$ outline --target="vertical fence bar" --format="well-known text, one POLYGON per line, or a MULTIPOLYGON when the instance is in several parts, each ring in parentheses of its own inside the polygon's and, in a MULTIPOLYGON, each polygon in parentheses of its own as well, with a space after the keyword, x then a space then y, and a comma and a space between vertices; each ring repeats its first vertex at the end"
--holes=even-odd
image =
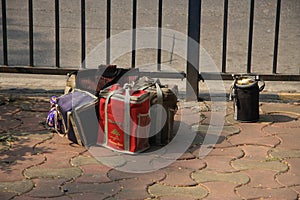
POLYGON ((136 67, 136 24, 137 18, 136 20, 137 16, 137 0, 133 0, 133 8, 132 25, 132 54, 131 63, 131 67, 134 68, 136 67))
POLYGON ((2 0, 2 23, 3 39, 3 63, 4 65, 8 65, 8 56, 7 39, 7 25, 6 8, 6 0, 2 0))
POLYGON ((82 68, 85 68, 86 67, 84 62, 86 54, 86 33, 85 16, 85 0, 81 0, 81 64, 82 68))
POLYGON ((59 21, 59 13, 60 15, 59 8, 59 0, 55 0, 55 59, 56 67, 60 68, 60 38, 59 21))
POLYGON ((250 11, 249 23, 249 27, 248 44, 248 50, 247 67, 247 73, 251 73, 251 66, 252 62, 251 64, 252 58, 252 46, 253 34, 253 30, 254 14, 254 6, 255 0, 251 0, 250 11))
POLYGON ((33 48, 34 45, 33 44, 33 2, 32 0, 28 0, 28 4, 29 24, 29 64, 30 66, 34 66, 33 48))
POLYGON ((163 0, 159 0, 158 13, 158 42, 157 59, 157 70, 160 71, 161 71, 161 50, 162 34, 162 14, 163 4, 163 0))
POLYGON ((276 18, 275 30, 274 43, 274 47, 273 64, 273 68, 272 73, 275 74, 277 73, 277 67, 278 51, 279 34, 280 19, 281 9, 281 0, 277 0, 276 18))
POLYGON ((186 100, 189 101, 197 101, 199 92, 198 90, 199 70, 199 64, 200 40, 201 6, 201 0, 189 0, 188 17, 188 38, 187 43, 188 41, 187 48, 187 70, 186 68, 187 73, 186 94, 186 100))
POLYGON ((106 23, 106 64, 110 64, 110 43, 111 27, 111 0, 107 0, 107 7, 106 12, 107 10, 106 23))
POLYGON ((222 57, 222 72, 225 73, 226 71, 226 67, 227 51, 227 32, 228 16, 228 0, 224 0, 224 9, 223 26, 223 40, 222 57))

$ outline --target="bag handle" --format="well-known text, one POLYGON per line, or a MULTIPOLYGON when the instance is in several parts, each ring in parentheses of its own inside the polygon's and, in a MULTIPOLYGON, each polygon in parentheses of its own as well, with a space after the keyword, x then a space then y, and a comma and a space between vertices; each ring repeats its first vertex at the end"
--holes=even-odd
MULTIPOLYGON (((163 114, 161 109, 163 108, 163 93, 158 83, 156 81, 155 85, 157 94, 157 104, 161 106, 162 107, 158 107, 157 112, 156 118, 156 122, 155 127, 157 127, 162 128, 161 123, 162 125, 162 114, 163 114)), ((161 142, 161 134, 156 133, 156 135, 155 139, 157 144, 160 144, 161 142)))
POLYGON ((109 92, 106 98, 105 105, 105 123, 104 132, 105 136, 104 140, 104 144, 107 145, 108 139, 107 141, 108 135, 108 114, 107 109, 108 111, 108 105, 110 100, 113 95, 117 93, 117 90, 114 91, 110 92, 109 92))
MULTIPOLYGON (((125 89, 124 108, 124 124, 123 128, 124 134, 124 150, 129 151, 130 149, 130 124, 131 120, 130 113, 130 91, 129 86, 125 86, 128 87, 125 89)), ((104 144, 107 145, 108 141, 108 105, 111 98, 114 95, 121 92, 120 90, 115 90, 107 94, 105 105, 105 123, 104 132, 105 136, 104 140, 104 144)))
POLYGON ((124 107, 124 142, 124 149, 128 151, 130 150, 130 137, 131 129, 130 124, 131 126, 130 106, 130 93, 129 88, 126 88, 125 90, 124 107))
POLYGON ((263 91, 263 90, 265 87, 265 83, 263 79, 259 78, 259 80, 261 83, 262 84, 259 88, 259 92, 263 91))

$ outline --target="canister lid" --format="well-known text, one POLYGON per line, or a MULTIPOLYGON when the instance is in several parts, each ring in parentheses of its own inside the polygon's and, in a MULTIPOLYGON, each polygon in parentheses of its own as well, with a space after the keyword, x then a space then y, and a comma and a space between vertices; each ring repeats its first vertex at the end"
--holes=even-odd
POLYGON ((241 77, 237 80, 237 84, 240 85, 250 85, 256 82, 257 81, 253 78, 249 77, 241 77))
POLYGON ((257 81, 256 77, 252 76, 241 76, 237 78, 236 79, 234 85, 239 88, 250 88, 256 85, 257 85, 257 81))

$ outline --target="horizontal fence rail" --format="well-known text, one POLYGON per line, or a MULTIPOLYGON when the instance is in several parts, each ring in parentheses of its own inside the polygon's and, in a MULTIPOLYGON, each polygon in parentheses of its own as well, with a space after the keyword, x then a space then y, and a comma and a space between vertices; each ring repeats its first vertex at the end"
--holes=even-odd
MULTIPOLYGON (((200 44, 201 16, 201 12, 202 0, 188 0, 188 12, 187 31, 189 38, 187 44, 187 60, 192 62, 186 62, 186 72, 182 72, 177 75, 171 72, 160 72, 162 61, 162 41, 163 15, 163 0, 157 0, 157 26, 159 30, 157 34, 157 56, 156 60, 157 66, 157 73, 144 72, 150 76, 156 76, 168 78, 186 78, 191 86, 191 91, 187 91, 187 96, 195 92, 198 94, 198 81, 203 80, 203 76, 207 80, 213 80, 221 78, 225 80, 232 80, 231 74, 227 72, 227 59, 228 19, 229 12, 228 5, 230 0, 223 0, 223 19, 221 65, 221 70, 220 74, 201 72, 199 52, 199 48, 192 47, 189 41, 191 38, 200 44)), ((60 4, 59 0, 55 0, 54 4, 55 22, 55 31, 54 37, 55 45, 55 67, 42 68, 35 66, 34 53, 34 2, 33 0, 28 0, 28 18, 29 62, 29 66, 21 67, 9 66, 7 18, 6 12, 7 8, 7 0, 1 0, 2 10, 2 18, 3 62, 0 68, 0 73, 22 73, 45 74, 65 74, 72 71, 76 71, 76 69, 68 69, 61 67, 60 61, 61 57, 60 52, 60 45, 61 41, 60 34, 60 4)), ((271 74, 259 74, 264 80, 275 81, 300 81, 300 75, 294 74, 278 74, 277 72, 279 41, 281 6, 281 0, 276 0, 276 6, 274 36, 273 63, 271 74)), ((248 36, 247 57, 247 61, 246 70, 247 74, 251 74, 252 70, 252 54, 253 34, 255 11, 255 0, 250 0, 248 36)), ((131 20, 132 36, 131 67, 136 68, 136 43, 137 41, 136 34, 138 10, 138 0, 132 0, 132 16, 131 20)), ((80 14, 81 20, 80 24, 81 30, 81 55, 82 67, 85 68, 84 61, 86 57, 86 0, 80 0, 80 14)), ((106 0, 106 63, 109 65, 111 56, 110 41, 111 34, 112 0, 106 0)))

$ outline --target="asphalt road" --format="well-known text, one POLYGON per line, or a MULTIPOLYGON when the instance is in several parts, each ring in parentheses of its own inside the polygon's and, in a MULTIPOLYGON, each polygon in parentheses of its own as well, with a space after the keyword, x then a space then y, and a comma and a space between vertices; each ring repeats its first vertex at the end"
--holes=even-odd
MULTIPOLYGON (((282 5, 281 21, 279 42, 278 72, 296 74, 300 73, 300 0, 283 0, 282 5)), ((271 73, 273 55, 276 0, 260 0, 255 2, 254 33, 252 62, 253 72, 262 73, 271 73)), ((229 0, 227 72, 245 72, 247 59, 248 31, 250 0, 229 0)), ((55 66, 54 17, 54 1, 44 0, 34 0, 34 65, 39 66, 55 66)), ((80 0, 60 0, 60 37, 61 67, 76 67, 80 65, 81 50, 80 43, 80 0)), ((9 65, 29 65, 28 44, 28 1, 22 0, 8 0, 7 5, 8 48, 9 65)), ((201 34, 201 45, 213 60, 219 70, 221 66, 222 44, 223 0, 202 0, 201 34)), ((87 51, 88 55, 97 45, 105 40, 106 29, 106 0, 86 0, 87 51)), ((187 17, 188 1, 176 0, 163 0, 163 27, 177 31, 183 34, 187 34, 187 17)), ((132 19, 132 0, 112 0, 112 9, 111 34, 115 35, 131 29, 132 19)), ((137 28, 157 26, 158 0, 139 0, 137 4, 138 8, 137 19, 137 28)), ((163 63, 178 70, 185 70, 186 60, 178 55, 173 55, 171 62, 171 49, 163 51, 163 63)), ((156 64, 156 49, 147 49, 137 50, 137 66, 156 64)), ((130 52, 119 57, 112 62, 121 66, 130 66, 130 52)), ((175 34, 175 47, 180 41, 180 37, 175 34)), ((148 39, 142 36, 137 39, 137 43, 148 39)), ((162 32, 168 37, 174 37, 174 35, 162 32)), ((202 65, 205 65, 205 59, 201 59, 202 65)), ((3 63, 3 56, 0 57, 0 63, 3 63)), ((0 31, 1 38, 2 43, 2 30, 0 31)), ((0 55, 4 52, 0 48, 0 55)))

